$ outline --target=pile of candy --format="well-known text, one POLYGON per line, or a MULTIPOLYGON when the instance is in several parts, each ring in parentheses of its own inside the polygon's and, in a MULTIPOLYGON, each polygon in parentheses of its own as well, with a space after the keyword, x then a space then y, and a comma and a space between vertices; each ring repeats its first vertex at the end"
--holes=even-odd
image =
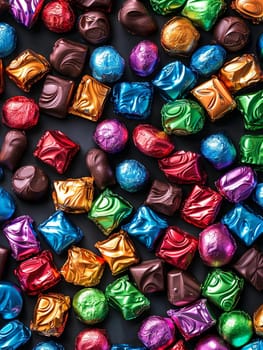
POLYGON ((1 243, 0 248, 0 349, 64 350, 166 350, 225 350, 233 347, 245 350, 263 350, 263 215, 263 184, 260 180, 263 163, 263 95, 261 62, 263 58, 263 0, 148 0, 127 0, 114 3, 110 0, 8 0, 0 0, 0 91, 1 95, 0 202, 1 243), (230 130, 238 119, 242 121, 241 130, 230 130), (129 51, 122 55, 121 48, 129 51))

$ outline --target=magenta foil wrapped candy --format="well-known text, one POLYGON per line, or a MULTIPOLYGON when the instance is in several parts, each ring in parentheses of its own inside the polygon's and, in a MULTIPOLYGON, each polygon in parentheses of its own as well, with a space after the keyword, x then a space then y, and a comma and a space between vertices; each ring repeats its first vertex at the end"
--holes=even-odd
POLYGON ((229 350, 230 348, 224 341, 223 339, 216 335, 208 335, 199 340, 196 345, 195 350, 229 350))
POLYGON ((131 68, 135 73, 137 75, 141 77, 146 77, 153 73, 157 66, 159 62, 160 58, 159 59, 158 46, 153 42, 148 40, 144 40, 140 42, 133 48, 129 57, 129 63, 131 68))
POLYGON ((34 24, 35 23, 42 8, 44 3, 44 0, 11 0, 9 1, 10 7, 10 11, 15 20, 23 25, 28 28, 31 28, 34 24))
POLYGON ((209 226, 202 231, 199 235, 199 243, 198 247, 200 256, 202 260, 206 265, 214 267, 218 267, 223 266, 229 263, 232 259, 236 251, 237 247, 235 240, 225 225, 221 223, 217 223, 209 226))
POLYGON ((150 350, 163 350, 168 348, 168 346, 172 344, 175 340, 175 328, 173 323, 170 318, 166 318, 159 316, 150 316, 145 319, 142 323, 138 332, 138 337, 143 344, 150 350))

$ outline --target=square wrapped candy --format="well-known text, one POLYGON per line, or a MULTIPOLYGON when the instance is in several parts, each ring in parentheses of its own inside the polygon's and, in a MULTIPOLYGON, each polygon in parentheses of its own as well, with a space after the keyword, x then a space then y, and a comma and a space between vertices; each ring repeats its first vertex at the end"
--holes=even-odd
POLYGON ((53 259, 51 252, 46 249, 39 254, 22 262, 14 271, 15 276, 17 277, 20 283, 21 288, 29 295, 35 295, 48 289, 52 287, 57 284, 60 280, 60 274, 55 265, 53 259))
POLYGON ((123 199, 122 197, 108 189, 106 189, 100 195, 93 203, 91 209, 88 214, 88 218, 94 222, 102 231, 106 235, 108 235, 115 229, 120 225, 121 221, 128 217, 131 213, 133 209, 130 203, 123 199))
POLYGON ((256 168, 254 169, 262 170, 263 168, 263 135, 248 135, 246 134, 241 137, 239 142, 240 148, 240 162, 252 165, 256 168))
POLYGON ((246 88, 257 83, 261 82, 263 77, 261 69, 259 64, 256 58, 253 54, 243 54, 242 56, 238 56, 227 62, 224 65, 220 70, 218 76, 220 80, 222 80, 226 87, 232 92, 236 92, 244 88, 246 88))
POLYGON ((69 109, 69 113, 96 122, 100 117, 103 111, 104 105, 109 94, 111 89, 107 86, 88 75, 83 76, 73 100, 72 106, 69 109))
POLYGON ((10 11, 15 20, 23 25, 28 28, 31 28, 34 24, 35 23, 42 8, 44 3, 44 0, 9 0, 10 7, 10 11))
POLYGON ((153 86, 148 82, 121 82, 114 85, 112 92, 112 98, 115 115, 116 114, 122 115, 130 119, 145 119, 150 116, 151 112, 151 108, 153 96, 153 86))
POLYGON ((254 248, 251 248, 245 252, 233 266, 233 268, 259 291, 263 291, 263 253, 258 250, 254 248))
POLYGON ((40 54, 37 53, 32 50, 28 49, 19 54, 16 58, 12 60, 6 68, 6 71, 9 78, 14 81, 17 86, 25 92, 29 92, 33 84, 41 79, 48 73, 50 69, 50 65, 46 58, 40 54))
POLYGON ((67 169, 69 165, 73 158, 79 150, 80 146, 74 142, 69 138, 62 132, 58 130, 48 130, 43 134, 38 143, 34 152, 34 156, 50 166, 54 167, 59 174, 63 174, 67 169))
POLYGON ((67 114, 69 105, 73 92, 74 87, 75 83, 71 80, 67 80, 60 78, 56 76, 48 75, 45 80, 41 94, 39 100, 39 106, 42 112, 57 118, 65 118, 67 114))
POLYGON ((74 285, 78 285, 86 287, 91 287, 95 286, 99 284, 104 271, 105 263, 104 259, 91 251, 86 249, 74 246, 68 250, 68 258, 62 267, 60 272, 68 283, 73 283, 74 285))
POLYGON ((100 252, 105 261, 107 262, 112 273, 112 275, 117 275, 128 269, 128 267, 139 262, 139 259, 136 253, 134 245, 132 241, 129 237, 125 231, 121 230, 121 231, 111 235, 107 240, 101 241, 96 242, 95 246, 100 252))
POLYGON ((239 109, 243 116, 244 120, 244 125, 246 130, 256 130, 263 129, 263 124, 262 120, 263 114, 262 112, 263 108, 263 90, 259 90, 259 91, 254 92, 243 95, 237 96, 235 99, 237 103, 237 108, 239 109))
POLYGON ((204 228, 211 224, 215 221, 217 215, 220 209, 223 197, 220 194, 208 187, 201 187, 196 185, 191 192, 185 201, 182 207, 181 212, 181 217, 187 222, 196 226, 200 228, 204 228))
POLYGON ((159 246, 156 251, 156 255, 166 261, 166 262, 183 270, 186 270, 194 257, 196 251, 198 247, 198 240, 195 236, 191 235, 183 230, 176 226, 169 226, 166 230, 163 238, 159 246))
POLYGON ((212 77, 211 79, 195 87, 191 92, 198 101, 205 109, 207 113, 211 120, 211 121, 215 121, 223 117, 227 113, 235 109, 236 103, 229 92, 221 81, 216 77, 212 77))
POLYGON ((89 211, 91 207, 93 199, 94 188, 93 183, 93 177, 81 177, 83 178, 60 180, 54 181, 54 191, 52 192, 52 196, 56 210, 62 210, 62 211, 75 214, 80 213, 84 213, 89 211))
POLYGON ((37 235, 33 227, 33 220, 29 215, 25 215, 16 218, 5 223, 3 229, 3 233, 7 239, 9 243, 11 250, 13 258, 19 261, 23 260, 29 257, 34 254, 40 253, 40 244, 37 238, 37 235))
POLYGON ((125 320, 130 320, 139 317, 142 313, 150 308, 150 303, 149 299, 144 296, 129 280, 127 275, 125 275, 116 280, 107 286, 105 292, 106 297, 110 305, 115 308, 119 310, 122 314, 125 320))
POLYGON ((68 317, 68 311, 70 307, 70 297, 59 293, 50 293, 46 294, 40 294, 35 305, 33 319, 30 324, 30 330, 36 331, 42 335, 50 337, 50 336, 59 337, 61 336, 64 330, 68 317))
POLYGON ((83 233, 80 228, 74 225, 69 219, 63 211, 57 211, 46 220, 37 227, 39 231, 47 242, 50 247, 58 254, 60 254, 69 247, 69 246, 78 242, 83 238, 83 233))
POLYGON ((130 222, 122 226, 123 230, 128 232, 130 236, 131 236, 137 239, 149 249, 152 250, 154 247, 156 241, 163 231, 168 225, 167 221, 156 214, 153 210, 146 206, 140 206, 130 222))

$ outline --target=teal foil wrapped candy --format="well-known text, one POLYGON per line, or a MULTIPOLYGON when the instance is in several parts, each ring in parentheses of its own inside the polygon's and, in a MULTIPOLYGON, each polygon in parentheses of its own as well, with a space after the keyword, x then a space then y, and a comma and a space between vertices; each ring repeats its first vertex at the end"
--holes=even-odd
POLYGON ((255 169, 262 170, 263 168, 263 135, 252 135, 244 134, 240 139, 239 146, 240 144, 240 161, 247 164, 254 165, 255 169))
POLYGON ((2 187, 0 187, 0 222, 3 221, 7 220, 10 218, 11 218, 15 211, 16 207, 15 208, 15 203, 11 195, 2 187))
POLYGON ((246 130, 256 130, 263 129, 263 120, 262 122, 263 114, 263 90, 259 90, 259 91, 254 92, 244 95, 237 96, 235 99, 237 103, 237 108, 239 109, 243 116, 244 120, 244 125, 246 130))

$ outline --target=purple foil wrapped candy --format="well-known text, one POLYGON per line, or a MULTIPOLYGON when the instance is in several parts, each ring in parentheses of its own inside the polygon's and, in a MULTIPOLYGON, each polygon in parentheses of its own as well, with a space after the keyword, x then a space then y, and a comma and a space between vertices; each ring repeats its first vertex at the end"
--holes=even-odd
POLYGON ((43 7, 44 1, 45 0, 11 0, 9 1, 10 5, 10 11, 15 20, 23 25, 28 28, 31 28, 37 19, 42 7, 43 7))
POLYGON ((197 344, 196 345, 195 350, 229 350, 230 348, 224 341, 223 339, 216 335, 207 335, 207 336, 199 340, 197 344))
POLYGON ((198 247, 200 256, 202 260, 206 265, 214 267, 218 267, 223 266, 229 263, 232 259, 236 251, 237 246, 234 237, 230 233, 226 226, 221 223, 217 223, 209 226, 205 229, 199 234, 199 243, 198 247))
POLYGON ((153 42, 148 40, 144 40, 140 42, 133 48, 129 57, 129 63, 131 68, 135 73, 137 75, 141 77, 145 77, 148 76, 153 73, 159 62, 160 58, 159 59, 158 46, 153 42))
POLYGON ((9 243, 11 250, 13 258, 19 261, 23 260, 31 256, 31 255, 39 253, 40 249, 40 244, 37 238, 36 232, 34 231, 33 224, 33 219, 29 216, 25 215, 16 218, 6 223, 3 228, 3 232, 7 239, 9 243))
POLYGON ((216 321, 210 312, 208 308, 206 299, 201 299, 191 305, 177 310, 171 309, 167 311, 168 316, 173 320, 177 327, 180 332, 185 339, 185 340, 189 340, 194 337, 198 336, 207 330, 214 325, 215 325, 216 321))
POLYGON ((221 195, 223 195, 228 201, 232 202, 237 203, 244 200, 248 198, 256 186, 257 182, 255 173, 251 167, 247 166, 239 166, 229 171, 218 179, 215 183, 216 186, 221 195))
POLYGON ((125 125, 121 122, 116 119, 106 119, 98 124, 95 131, 93 136, 94 140, 99 147, 103 150, 108 153, 115 153, 119 152, 123 150, 128 140, 128 131, 125 125))
POLYGON ((162 350, 167 348, 171 344, 175 341, 175 328, 173 322, 169 318, 165 318, 160 316, 150 316, 145 319, 142 323, 138 332, 138 337, 143 344, 150 350, 162 350))

